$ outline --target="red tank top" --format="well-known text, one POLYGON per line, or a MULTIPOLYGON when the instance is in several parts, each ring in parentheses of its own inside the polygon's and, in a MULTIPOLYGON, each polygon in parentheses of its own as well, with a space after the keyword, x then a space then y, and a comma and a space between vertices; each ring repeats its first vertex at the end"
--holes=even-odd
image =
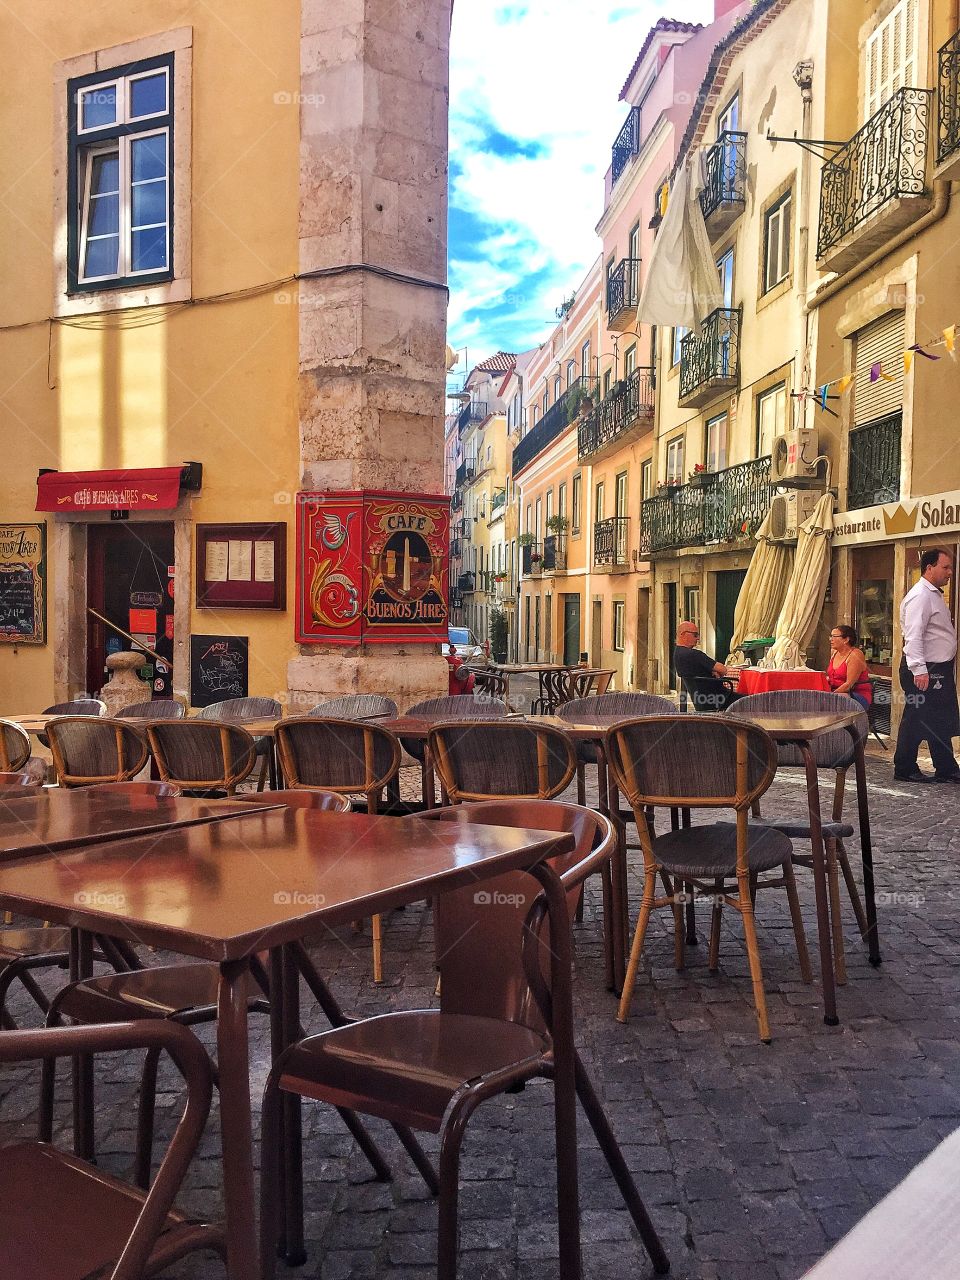
MULTIPOLYGON (((827 670, 827 678, 831 688, 835 690, 847 681, 847 664, 846 660, 838 664, 832 655, 827 670)), ((869 702, 872 702, 872 687, 870 683, 868 672, 864 669, 856 683, 849 692, 856 693, 864 698, 869 702)))

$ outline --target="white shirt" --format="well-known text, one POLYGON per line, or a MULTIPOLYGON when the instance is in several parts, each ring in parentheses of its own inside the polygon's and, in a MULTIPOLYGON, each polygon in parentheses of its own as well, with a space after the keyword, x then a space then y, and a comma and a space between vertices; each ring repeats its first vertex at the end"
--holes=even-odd
POLYGON ((927 674, 927 663, 948 663, 953 661, 957 652, 957 636, 948 607, 941 591, 924 577, 903 598, 900 610, 900 620, 903 637, 903 652, 908 668, 914 676, 927 674))

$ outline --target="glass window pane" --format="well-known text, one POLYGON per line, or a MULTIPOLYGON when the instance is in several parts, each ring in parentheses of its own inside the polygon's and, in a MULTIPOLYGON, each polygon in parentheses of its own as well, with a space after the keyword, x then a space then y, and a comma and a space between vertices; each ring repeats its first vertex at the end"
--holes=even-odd
POLYGON ((129 85, 130 97, 130 118, 137 118, 147 115, 159 114, 167 111, 167 76, 165 71, 131 80, 129 85))
POLYGON ((110 152, 96 155, 92 157, 92 165, 90 191, 92 195, 119 194, 119 158, 117 152, 110 152))
POLYGON ((86 130, 108 126, 117 123, 117 84, 99 86, 81 93, 80 112, 81 128, 86 130))
POLYGON ((166 227, 160 227, 142 231, 133 231, 132 236, 132 254, 131 269, 135 271, 158 270, 167 267, 166 234, 166 227))
POLYGON ((88 223, 88 234, 92 236, 111 235, 119 234, 119 195, 106 195, 92 198, 90 204, 88 223))
POLYGON ((166 222, 167 206, 167 182, 163 180, 133 186, 132 192, 132 212, 131 225, 135 228, 166 222))
POLYGON ((166 133, 131 140, 133 181, 136 182, 165 177, 167 172, 166 151, 166 133))
POLYGON ((111 236, 101 239, 97 239, 88 242, 86 252, 84 270, 84 277, 99 277, 116 275, 118 271, 119 236, 111 236))

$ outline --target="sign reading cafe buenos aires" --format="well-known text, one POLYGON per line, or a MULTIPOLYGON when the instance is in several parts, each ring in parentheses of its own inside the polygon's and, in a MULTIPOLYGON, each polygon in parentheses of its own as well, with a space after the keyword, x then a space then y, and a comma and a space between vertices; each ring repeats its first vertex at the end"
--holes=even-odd
POLYGON ((447 635, 447 606, 449 497, 366 490, 325 494, 304 492, 297 495, 297 606, 296 639, 302 643, 316 642, 354 644, 359 642, 444 641, 447 635))
POLYGON ((921 536, 935 536, 940 533, 960 532, 960 490, 948 493, 903 500, 891 504, 874 506, 838 514, 834 518, 833 544, 837 546, 886 541, 891 539, 921 536))

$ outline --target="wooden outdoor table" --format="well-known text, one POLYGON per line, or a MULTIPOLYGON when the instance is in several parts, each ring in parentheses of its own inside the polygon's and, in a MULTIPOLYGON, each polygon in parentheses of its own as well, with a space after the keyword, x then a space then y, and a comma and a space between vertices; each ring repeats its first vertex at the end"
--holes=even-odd
MULTIPOLYGON (((228 1266, 230 1280, 256 1280, 259 1271, 253 1173, 246 984, 252 954, 271 948, 275 972, 286 945, 323 935, 330 927, 420 901, 505 871, 524 869, 542 884, 550 911, 558 1154, 561 1280, 579 1280, 580 1268, 574 1055, 569 924, 560 879, 542 861, 573 849, 573 837, 567 834, 460 824, 426 824, 415 818, 393 818, 281 808, 84 848, 0 865, 0 907, 128 942, 136 941, 217 963, 220 970, 217 1034, 228 1266)), ((281 1012, 280 1024, 289 1028, 292 1020, 281 1012)), ((273 1049, 283 1048, 284 1036, 276 1036, 273 1049)))
POLYGON ((43 733, 49 721, 58 717, 47 714, 30 714, 26 715, 9 717, 29 734, 35 736, 43 733))
POLYGON ((866 919, 868 927, 866 938, 870 963, 876 966, 881 962, 877 923, 871 838, 863 740, 858 736, 857 725, 864 713, 860 707, 841 715, 827 713, 796 714, 782 713, 754 713, 749 719, 766 730, 777 743, 794 745, 801 751, 805 769, 810 826, 824 1006, 824 1020, 827 1025, 838 1025, 835 976, 832 949, 829 900, 822 830, 822 818, 817 767, 810 746, 812 742, 831 733, 846 730, 853 742, 866 919))
POLYGON ((829 692, 830 688, 825 672, 805 667, 785 670, 745 667, 740 669, 737 690, 740 694, 749 695, 781 690, 807 689, 829 692))

